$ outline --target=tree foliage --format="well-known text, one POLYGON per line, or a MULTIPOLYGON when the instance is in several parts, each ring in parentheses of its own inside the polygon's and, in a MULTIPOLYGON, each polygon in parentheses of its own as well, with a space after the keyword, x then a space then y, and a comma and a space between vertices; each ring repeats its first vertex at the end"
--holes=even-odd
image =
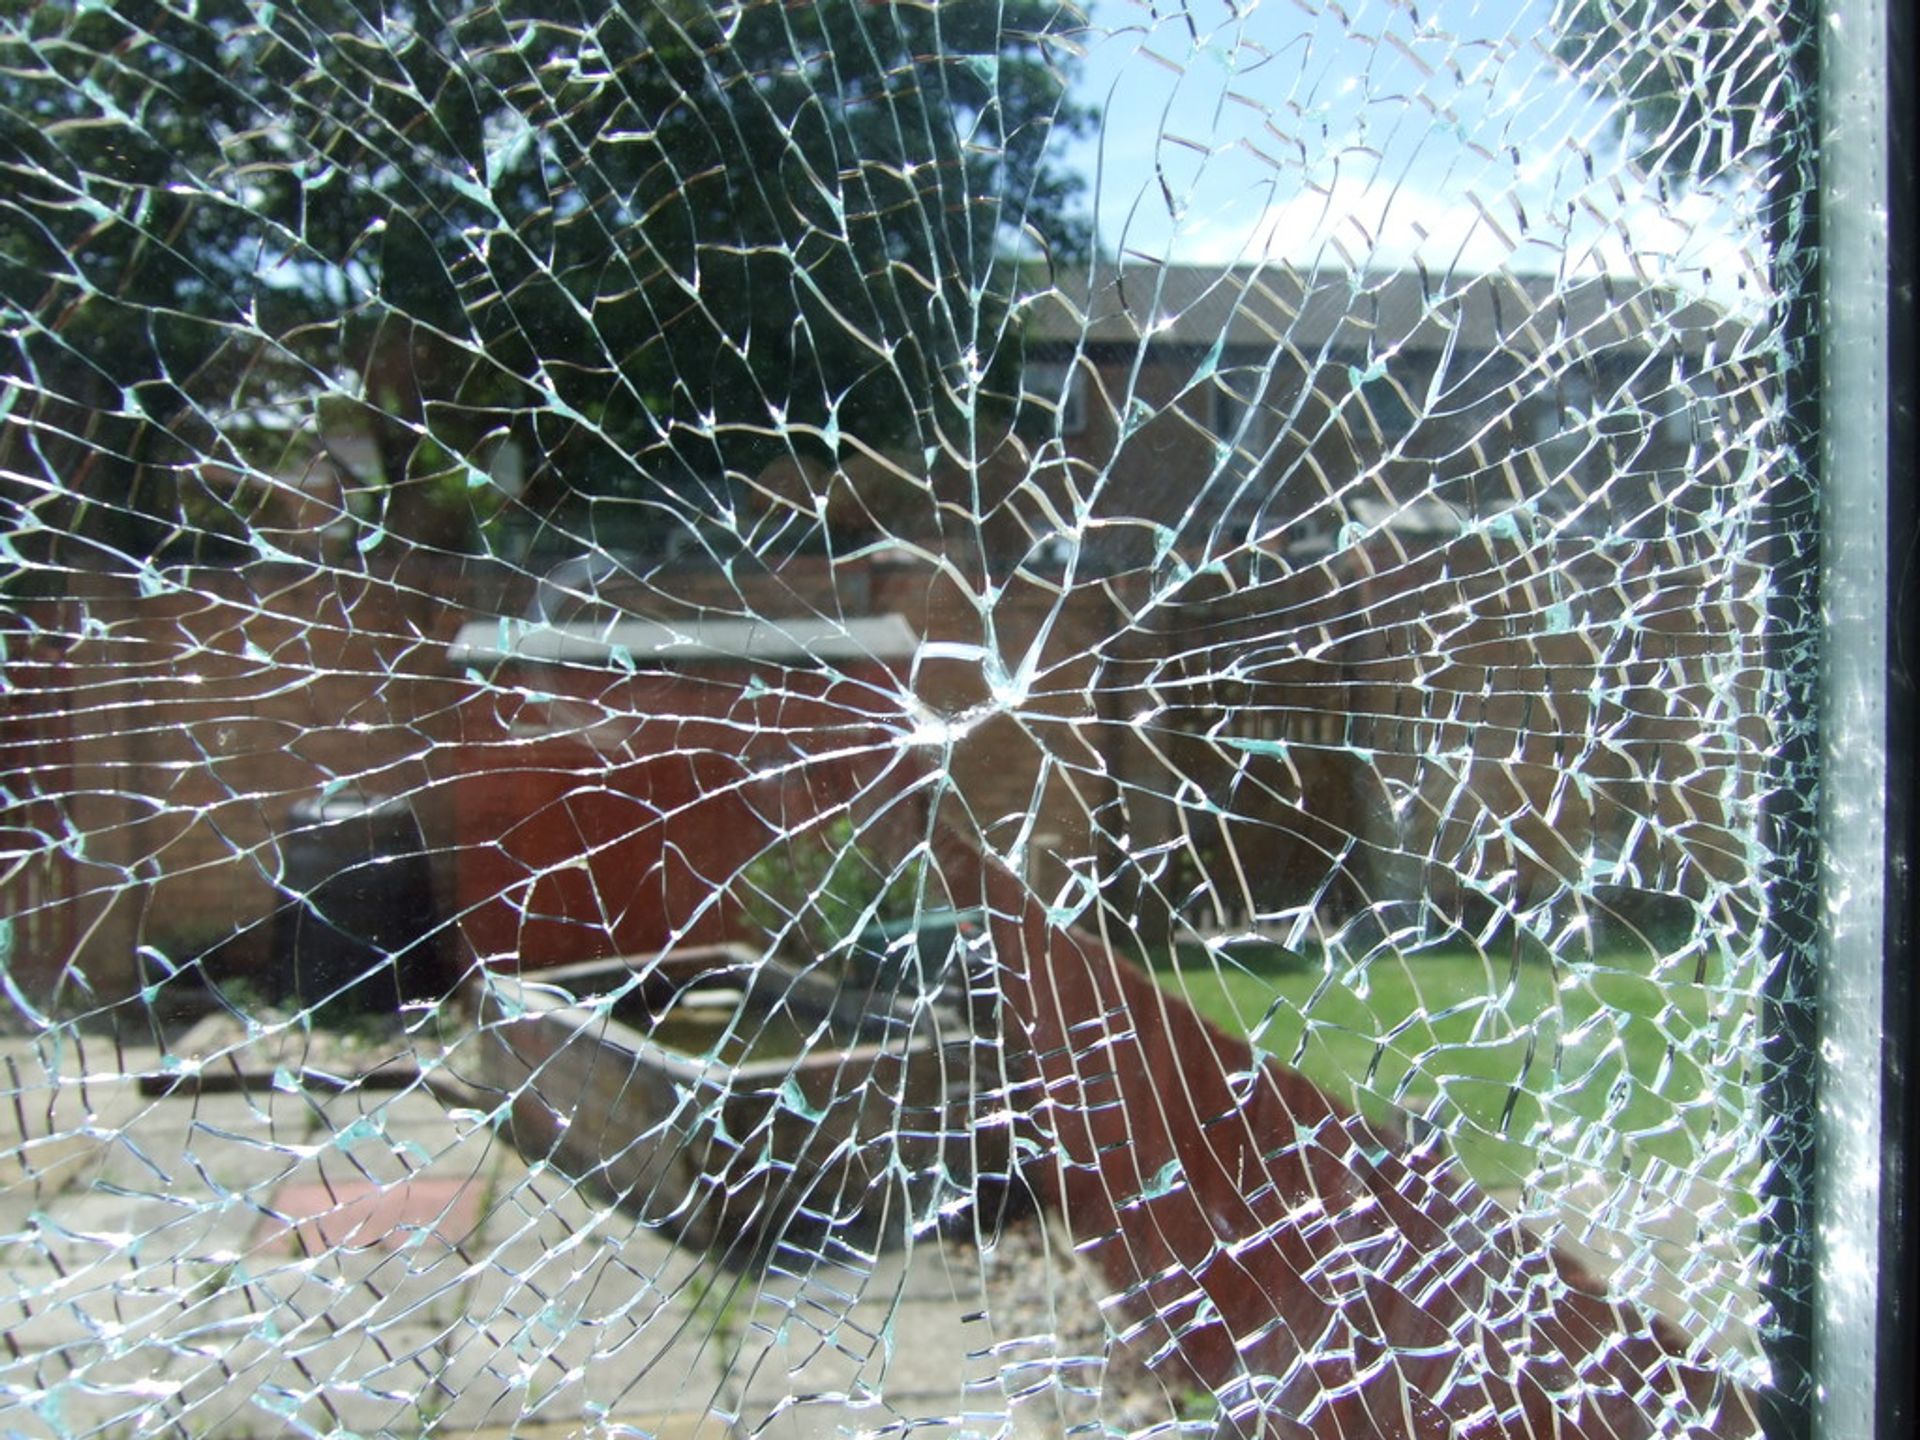
MULTIPOLYGON (((939 446, 977 402, 978 355, 998 352, 1015 261, 1036 247, 1083 253, 1089 229, 1073 212, 1077 181, 1049 160, 1049 146, 1091 118, 1065 99, 1065 33, 1075 16, 1055 0, 913 3, 518 0, 482 5, 370 0, 204 1, 188 8, 129 0, 114 5, 48 5, 0 30, 0 369, 17 383, 3 441, 12 501, 25 509, 82 503, 98 514, 41 521, 141 552, 220 530, 205 463, 252 467, 233 417, 269 404, 291 408, 309 429, 357 426, 377 447, 382 519, 423 542, 457 544, 462 517, 438 531, 433 520, 509 440, 533 459, 524 504, 668 494, 725 483, 784 453, 829 461, 850 444, 915 453, 939 446)), ((249 530, 236 513, 223 527, 238 544, 249 530)))
POLYGON ((1774 0, 1561 0, 1551 23, 1556 55, 1591 86, 1622 101, 1616 112, 1617 126, 1632 158, 1670 175, 1711 181, 1748 153, 1781 108, 1776 91, 1782 82, 1780 5, 1774 0))

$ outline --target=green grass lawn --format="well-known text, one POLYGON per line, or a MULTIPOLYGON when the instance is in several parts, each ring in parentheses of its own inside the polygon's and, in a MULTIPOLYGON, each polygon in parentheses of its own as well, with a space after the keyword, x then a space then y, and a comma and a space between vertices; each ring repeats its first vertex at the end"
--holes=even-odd
POLYGON ((1717 1172, 1724 1186, 1740 1167, 1755 1100, 1746 1070, 1751 1043, 1751 997, 1732 991, 1716 975, 1697 976, 1693 961, 1665 969, 1648 957, 1626 953, 1571 963, 1446 951, 1380 955, 1365 963, 1293 956, 1271 944, 1215 951, 1182 945, 1176 955, 1147 957, 1158 981, 1230 1033, 1239 1034, 1370 1116, 1427 1116, 1445 1129, 1453 1152, 1484 1187, 1507 1192, 1530 1180, 1558 1186, 1586 1174, 1644 1173, 1662 1161, 1687 1173, 1717 1172))

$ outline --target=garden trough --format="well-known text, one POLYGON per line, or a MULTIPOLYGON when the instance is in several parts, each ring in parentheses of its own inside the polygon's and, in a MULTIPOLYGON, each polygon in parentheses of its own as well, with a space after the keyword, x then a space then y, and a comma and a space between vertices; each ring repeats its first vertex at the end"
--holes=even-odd
POLYGON ((883 1242, 971 1193, 976 1175, 1005 1174, 1005 1133, 971 1125, 973 1069, 987 1052, 951 1006, 858 989, 743 946, 724 945, 559 967, 525 978, 489 973, 478 982, 483 1084, 510 1099, 511 1139, 527 1158, 545 1160, 679 1239, 742 1261, 784 1245, 815 1252, 829 1235, 860 1244, 883 1242))

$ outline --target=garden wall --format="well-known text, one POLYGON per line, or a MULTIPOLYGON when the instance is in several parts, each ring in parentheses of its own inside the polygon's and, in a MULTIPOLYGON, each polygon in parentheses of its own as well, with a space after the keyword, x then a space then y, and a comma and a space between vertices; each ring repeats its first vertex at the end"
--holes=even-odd
MULTIPOLYGON (((1553 572, 1519 549, 1465 563, 1445 549, 1410 554, 1388 535, 1278 583, 1238 591, 1223 577, 1197 577, 1170 601, 1142 574, 1061 593, 1043 578, 1016 580, 995 601, 992 632, 954 574, 886 555, 849 565, 804 557, 758 579, 692 567, 651 574, 629 600, 636 614, 820 614, 830 602, 904 616, 934 647, 910 675, 920 718, 909 715, 905 676, 866 685, 876 755, 934 715, 957 717, 949 742, 907 746, 943 817, 1005 854, 1025 835, 1022 863, 1035 894, 1055 897, 1076 871, 1120 896, 1150 873, 1133 858, 1174 840, 1218 870, 1204 926, 1303 903, 1357 912, 1384 902, 1467 908, 1451 890, 1468 874, 1517 907, 1541 893, 1585 894, 1607 886, 1735 907, 1747 884, 1763 725, 1752 579, 1699 563, 1553 572), (1011 715, 991 708, 981 657, 992 644, 1010 675, 1032 651, 1034 681, 1011 715)), ((265 965, 285 893, 276 842, 293 804, 341 781, 414 800, 443 910, 464 895, 459 873, 497 837, 459 828, 453 795, 532 682, 452 673, 446 647, 463 620, 524 611, 533 582, 503 566, 414 553, 362 573, 293 566, 70 578, 70 595, 34 615, 43 636, 68 636, 59 686, 15 687, 10 734, 63 735, 65 778, 41 774, 37 802, 72 843, 41 846, 37 929, 16 928, 14 971, 125 994, 137 981, 136 949, 145 944, 181 961, 221 941, 230 966, 265 965)), ((597 705, 632 728, 661 703, 610 672, 597 705)), ((564 788, 609 791, 607 758, 584 749, 550 767, 564 788)), ((498 802, 539 763, 503 749, 498 802)), ((624 905, 615 880, 576 897, 582 905, 624 905)), ((457 970, 475 946, 449 932, 441 960, 457 970)), ((670 726, 643 726, 647 744, 682 749, 670 726)))

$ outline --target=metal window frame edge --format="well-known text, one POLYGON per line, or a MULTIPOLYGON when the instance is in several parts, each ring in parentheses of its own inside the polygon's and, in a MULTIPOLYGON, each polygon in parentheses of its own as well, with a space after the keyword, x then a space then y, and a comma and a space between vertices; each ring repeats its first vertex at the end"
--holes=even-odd
POLYGON ((1904 919, 1911 832, 1910 747, 1897 743, 1911 719, 1895 717, 1896 668, 1893 629, 1901 612, 1898 548, 1912 531, 1912 408, 1902 396, 1902 334, 1910 339, 1912 259, 1893 241, 1900 156, 1910 160, 1910 121, 1891 104, 1896 32, 1913 28, 1903 0, 1818 0, 1818 336, 1820 536, 1817 1032, 1810 1433, 1821 1440, 1910 1433, 1912 1361, 1912 1208, 1903 1196, 1910 1156, 1911 1106, 1905 1094, 1912 1033, 1911 936, 1904 919))

